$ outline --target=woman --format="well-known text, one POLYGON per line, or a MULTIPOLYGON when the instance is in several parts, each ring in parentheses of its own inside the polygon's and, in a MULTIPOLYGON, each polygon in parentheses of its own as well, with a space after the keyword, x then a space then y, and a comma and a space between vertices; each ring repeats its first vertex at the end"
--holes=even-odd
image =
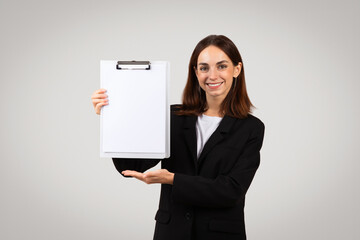
MULTIPOLYGON (((153 160, 125 159, 113 159, 116 168, 124 177, 134 177, 149 184, 156 183, 162 183, 159 207, 155 217, 156 223, 154 239, 158 240, 186 240, 190 239, 205 240, 220 239, 233 240, 246 240, 244 214, 245 195, 259 165, 260 155, 264 132, 264 124, 257 118, 250 114, 252 106, 246 91, 243 63, 239 52, 233 42, 225 36, 217 35, 210 35, 199 42, 193 52, 190 60, 188 77, 183 96, 183 104, 171 106, 171 158, 153 160), (162 169, 153 171, 143 172, 156 165, 160 160, 162 169)), ((100 114, 101 107, 108 104, 104 88, 93 93, 92 100, 96 113, 100 114)))

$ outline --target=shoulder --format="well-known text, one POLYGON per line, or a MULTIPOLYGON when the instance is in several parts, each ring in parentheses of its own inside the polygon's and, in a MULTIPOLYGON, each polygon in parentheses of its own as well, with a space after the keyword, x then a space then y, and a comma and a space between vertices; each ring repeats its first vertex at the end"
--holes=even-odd
POLYGON ((181 104, 172 104, 170 108, 170 111, 171 119, 177 118, 181 118, 185 117, 183 115, 179 115, 177 112, 181 110, 182 106, 181 104))
POLYGON ((247 118, 248 119, 249 129, 250 138, 260 139, 260 142, 262 142, 264 137, 265 129, 265 125, 260 119, 256 117, 251 114, 249 114, 247 118))
POLYGON ((250 136, 263 136, 264 134, 265 128, 265 124, 257 117, 251 114, 247 114, 249 115, 245 118, 239 119, 241 118, 236 119, 235 123, 232 129, 232 131, 238 132, 240 134, 247 134, 250 136))
POLYGON ((260 119, 255 116, 251 114, 248 114, 248 117, 244 120, 247 121, 249 125, 256 129, 260 130, 264 130, 265 129, 265 125, 260 119))
POLYGON ((171 113, 174 113, 181 109, 182 105, 183 104, 173 104, 169 107, 171 107, 171 113))
POLYGON ((172 125, 178 125, 182 122, 185 121, 186 117, 187 116, 177 114, 177 112, 181 110, 182 105, 180 104, 172 104, 170 107, 170 112, 171 118, 170 118, 172 125))

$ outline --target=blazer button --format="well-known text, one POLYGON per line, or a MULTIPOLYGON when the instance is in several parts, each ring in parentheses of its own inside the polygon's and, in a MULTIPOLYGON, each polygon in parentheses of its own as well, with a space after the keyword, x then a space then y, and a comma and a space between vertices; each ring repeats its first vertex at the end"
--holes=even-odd
POLYGON ((186 220, 190 220, 191 219, 191 215, 188 211, 185 215, 186 220))

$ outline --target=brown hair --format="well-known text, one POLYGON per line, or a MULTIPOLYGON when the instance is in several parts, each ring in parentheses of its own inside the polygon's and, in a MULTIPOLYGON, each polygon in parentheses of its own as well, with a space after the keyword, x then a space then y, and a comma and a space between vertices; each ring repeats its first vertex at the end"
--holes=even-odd
POLYGON ((178 115, 199 115, 207 110, 207 105, 205 92, 199 85, 195 71, 199 54, 206 48, 209 46, 215 46, 222 50, 231 60, 235 67, 240 61, 242 65, 241 71, 237 78, 235 78, 229 92, 223 101, 220 107, 220 113, 237 118, 246 118, 249 113, 250 113, 253 106, 247 94, 245 82, 244 67, 240 53, 234 43, 228 38, 222 35, 209 35, 198 43, 193 52, 189 62, 187 82, 183 94, 183 104, 177 112, 178 115))

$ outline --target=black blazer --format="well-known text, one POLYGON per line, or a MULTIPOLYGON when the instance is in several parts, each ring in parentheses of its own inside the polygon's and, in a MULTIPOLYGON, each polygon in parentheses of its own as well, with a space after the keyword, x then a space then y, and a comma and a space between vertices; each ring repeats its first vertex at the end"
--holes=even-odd
POLYGON ((175 173, 173 185, 162 184, 159 208, 155 216, 156 224, 154 235, 154 240, 188 240, 192 239, 201 240, 246 240, 244 213, 245 195, 251 183, 260 161, 260 150, 262 145, 264 133, 264 124, 257 118, 251 115, 244 119, 239 119, 225 116, 218 127, 205 145, 199 159, 197 159, 196 124, 197 116, 179 116, 174 114, 176 107, 172 105, 171 124, 171 158, 150 160, 132 159, 113 159, 116 168, 120 173, 124 170, 136 170, 142 172, 154 166, 161 160, 162 168, 175 173))

